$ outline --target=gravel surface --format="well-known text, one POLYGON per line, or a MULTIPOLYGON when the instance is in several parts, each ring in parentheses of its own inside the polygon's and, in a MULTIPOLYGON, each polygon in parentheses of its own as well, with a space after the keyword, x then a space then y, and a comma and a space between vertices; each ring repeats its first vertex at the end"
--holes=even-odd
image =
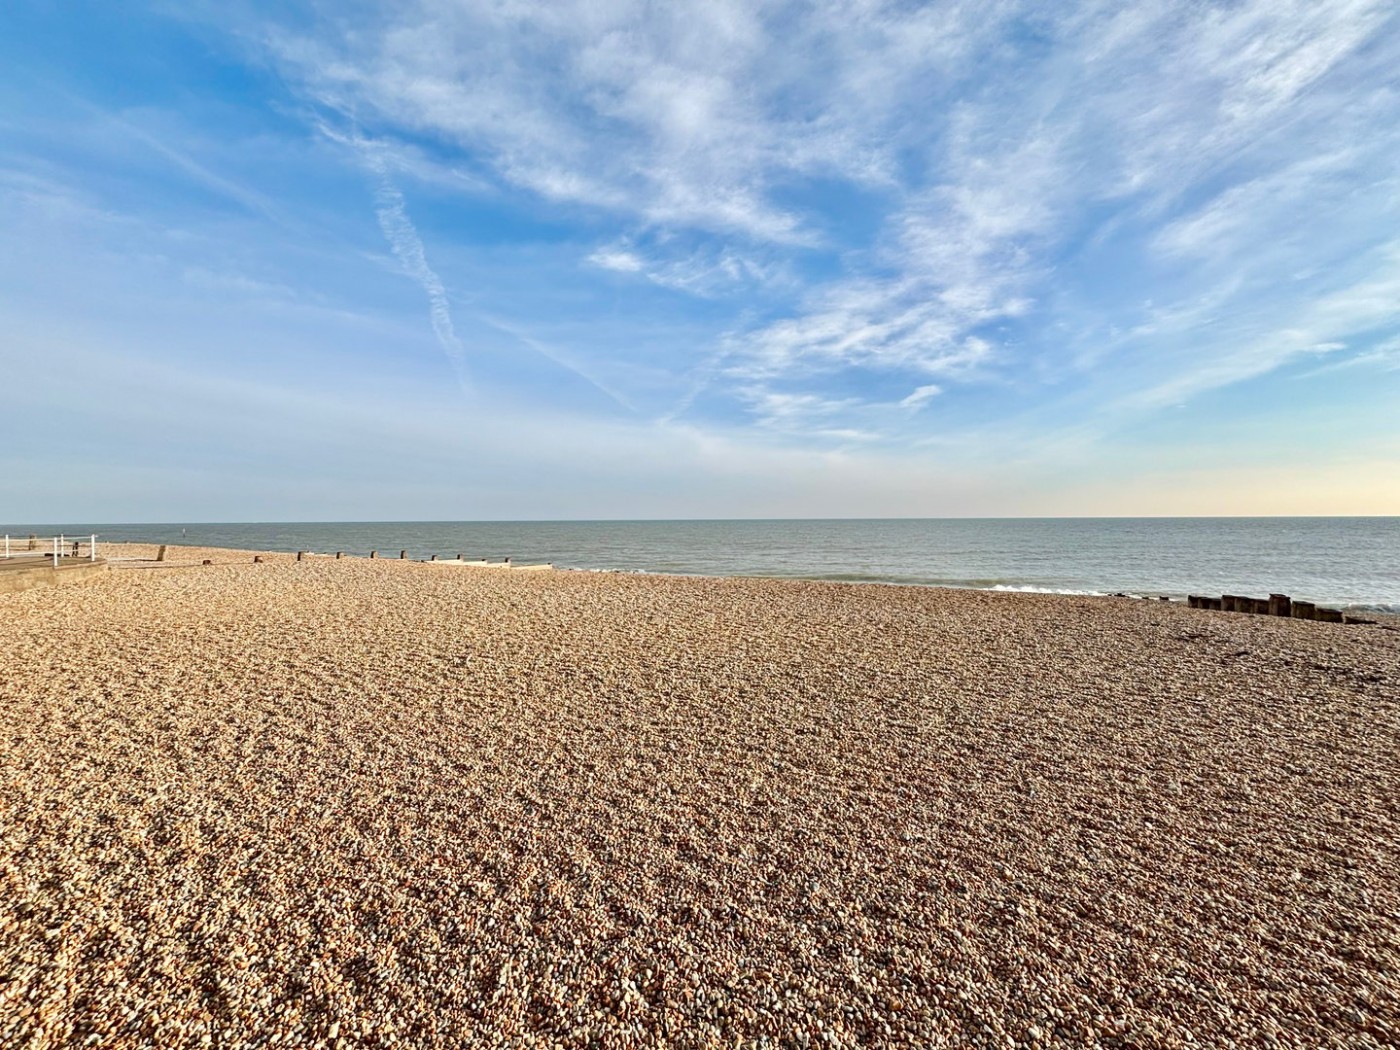
POLYGON ((1400 1036, 1400 632, 1192 610, 1156 602, 777 581, 463 569, 408 562, 273 556, 173 548, 165 565, 127 562, 93 585, 0 597, 0 1046, 1183 1046, 1396 1046, 1400 1036))

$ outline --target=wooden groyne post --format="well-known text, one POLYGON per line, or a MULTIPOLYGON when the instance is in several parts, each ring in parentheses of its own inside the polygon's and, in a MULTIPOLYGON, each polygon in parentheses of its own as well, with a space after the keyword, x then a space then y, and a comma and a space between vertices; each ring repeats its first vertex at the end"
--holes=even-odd
POLYGON ((1333 623, 1368 623, 1373 622, 1343 613, 1337 609, 1319 606, 1312 602, 1291 599, 1289 595, 1272 592, 1267 599, 1225 594, 1218 599, 1197 595, 1188 595, 1188 605, 1192 608, 1272 616, 1333 623))

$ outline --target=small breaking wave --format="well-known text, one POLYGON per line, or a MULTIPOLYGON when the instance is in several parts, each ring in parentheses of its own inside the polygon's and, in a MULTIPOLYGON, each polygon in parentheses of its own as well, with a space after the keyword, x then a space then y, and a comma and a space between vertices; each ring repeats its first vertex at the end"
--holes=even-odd
POLYGON ((997 584, 985 589, 1003 592, 1047 594, 1104 597, 1107 592, 1085 589, 1063 588, 1048 587, 1028 584, 997 584))
POLYGON ((1374 603, 1354 603, 1345 605, 1341 608, 1344 612, 1367 613, 1377 613, 1395 615, 1400 615, 1400 603, 1386 602, 1376 602, 1374 603))

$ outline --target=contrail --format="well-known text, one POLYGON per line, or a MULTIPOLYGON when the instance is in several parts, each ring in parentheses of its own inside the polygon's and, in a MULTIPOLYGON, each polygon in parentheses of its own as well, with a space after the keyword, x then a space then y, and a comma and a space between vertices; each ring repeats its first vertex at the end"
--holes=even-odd
POLYGON ((404 271, 422 286, 428 298, 431 323, 436 337, 464 388, 466 384, 465 354, 462 342, 455 332, 446 291, 440 278, 428 263, 422 241, 407 213, 404 197, 392 182, 383 159, 371 150, 366 150, 367 160, 379 180, 375 195, 376 213, 381 230, 404 271))
POLYGON ((514 324, 489 315, 478 315, 481 320, 502 332, 509 335, 534 352, 539 354, 556 365, 580 377, 624 409, 635 414, 639 410, 629 400, 569 358, 550 346, 535 339, 514 324))

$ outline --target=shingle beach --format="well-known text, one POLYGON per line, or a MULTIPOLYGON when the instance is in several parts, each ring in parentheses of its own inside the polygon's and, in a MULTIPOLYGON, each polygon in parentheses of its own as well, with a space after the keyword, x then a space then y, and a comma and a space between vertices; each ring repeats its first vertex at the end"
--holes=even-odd
POLYGON ((0 1044, 7 1047, 482 1046, 1187 1046, 1382 1047, 1400 1045, 1400 631, 1199 611, 1168 603, 788 581, 499 570, 412 563, 182 549, 166 564, 126 562, 97 583, 0 595, 0 1044))

